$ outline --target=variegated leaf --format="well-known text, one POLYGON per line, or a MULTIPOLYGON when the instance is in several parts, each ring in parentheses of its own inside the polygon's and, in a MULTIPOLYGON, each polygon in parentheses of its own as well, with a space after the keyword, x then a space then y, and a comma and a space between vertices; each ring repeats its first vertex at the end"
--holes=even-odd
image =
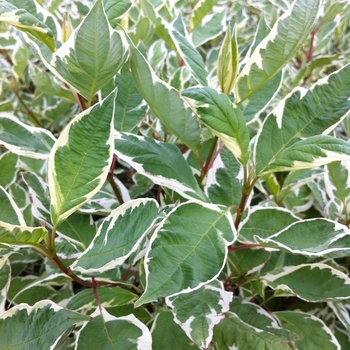
POLYGON ((19 119, 8 113, 0 113, 0 145, 3 145, 13 153, 36 159, 43 159, 48 158, 51 150, 56 140, 54 136, 48 130, 27 125, 18 120, 19 119))
POLYGON ((167 84, 158 78, 149 64, 133 44, 129 41, 130 45, 131 63, 132 74, 137 88, 144 99, 148 104, 153 112, 166 127, 187 146, 193 150, 197 150, 200 145, 200 129, 198 121, 184 101, 177 90, 167 84))
POLYGON ((77 260, 71 265, 71 269, 85 273, 99 272, 100 273, 114 268, 123 264, 126 260, 139 246, 143 238, 153 226, 158 214, 158 205, 156 201, 152 199, 137 199, 125 203, 116 209, 102 222, 94 239, 89 246, 77 260))
POLYGON ((149 329, 133 315, 123 316, 118 318, 109 314, 104 308, 99 308, 90 316, 94 319, 83 326, 80 331, 79 329, 76 350, 95 349, 100 348, 102 343, 105 349, 119 349, 142 350, 152 350, 152 338, 149 329), (102 314, 99 313, 101 309, 102 314))
POLYGON ((112 160, 114 146, 113 137, 114 125, 113 120, 116 92, 112 92, 109 96, 99 103, 75 117, 64 130, 56 142, 50 155, 48 176, 51 201, 51 215, 53 224, 56 226, 64 220, 95 195, 102 186, 108 174, 112 160))
POLYGON ((146 290, 136 304, 138 306, 156 299, 161 296, 171 296, 181 292, 190 292, 217 278, 224 266, 227 255, 227 248, 236 238, 236 232, 232 217, 229 211, 211 204, 191 202, 187 202, 173 209, 161 223, 153 234, 145 259, 146 281, 146 290))
POLYGON ((174 297, 170 297, 166 298, 166 304, 173 309, 175 322, 182 328, 189 338, 193 340, 200 348, 207 348, 212 340, 214 327, 224 318, 224 313, 229 310, 229 306, 233 296, 232 293, 224 290, 223 283, 215 280, 210 283, 205 285, 199 289, 188 293, 180 294, 174 297))
POLYGON ((259 44, 255 49, 237 78, 236 87, 236 100, 239 105, 241 103, 252 95, 264 85, 275 75, 279 72, 301 46, 309 34, 315 22, 320 5, 320 0, 295 0, 293 4, 285 14, 276 22, 271 31, 259 44))
POLYGON ((202 122, 210 129, 213 134, 217 136, 234 155, 241 164, 246 165, 249 157, 249 133, 241 110, 232 103, 228 96, 213 89, 208 87, 202 88, 191 88, 183 91, 181 94, 191 101, 202 122))
POLYGON ((76 91, 87 99, 89 106, 95 93, 106 85, 121 68, 126 59, 127 51, 127 44, 123 33, 115 30, 110 26, 101 0, 97 0, 92 8, 79 25, 70 36, 68 40, 58 50, 53 53, 50 63, 51 67, 51 71, 68 84, 72 86, 76 91))
POLYGON ((208 201, 198 184, 189 166, 178 148, 172 144, 159 142, 151 138, 125 133, 121 133, 115 132, 115 152, 117 156, 135 169, 138 173, 151 179, 154 183, 171 189, 188 199, 197 199, 203 201, 208 201))
POLYGON ((13 307, 0 315, 0 333, 7 336, 0 337, 0 348, 5 349, 13 349, 17 348, 22 350, 53 348, 58 341, 62 333, 74 325, 81 322, 88 321, 90 317, 63 308, 49 300, 43 300, 30 307, 28 304, 20 304, 13 307))
MULTIPOLYGON (((255 149, 255 159, 257 166, 257 173, 261 174, 272 172, 272 169, 279 169, 288 167, 289 162, 289 168, 298 169, 298 163, 294 164, 292 153, 301 152, 295 159, 295 161, 302 161, 303 158, 302 153, 306 152, 310 155, 305 157, 305 163, 313 162, 313 158, 325 158, 322 146, 317 147, 317 142, 321 141, 320 137, 315 135, 326 134, 344 119, 348 113, 350 106, 350 88, 346 83, 350 76, 350 63, 343 68, 320 80, 308 90, 304 88, 297 88, 284 98, 274 109, 265 120, 259 134, 255 149), (300 149, 295 143, 300 143, 300 147, 305 145, 306 149, 300 149), (286 165, 282 164, 282 152, 285 159, 286 165), (314 140, 315 146, 312 145, 312 140, 314 140), (314 156, 311 155, 315 152, 314 156)), ((331 161, 324 162, 320 159, 320 164, 326 164, 331 161)), ((335 157, 332 161, 340 160, 335 157)))

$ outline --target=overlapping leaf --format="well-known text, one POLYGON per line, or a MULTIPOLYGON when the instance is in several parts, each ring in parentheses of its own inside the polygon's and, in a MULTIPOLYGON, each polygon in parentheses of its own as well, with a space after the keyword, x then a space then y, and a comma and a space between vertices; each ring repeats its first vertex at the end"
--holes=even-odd
POLYGON ((182 17, 178 17, 175 21, 180 23, 183 30, 183 32, 176 29, 174 24, 169 27, 169 33, 172 39, 179 54, 189 69, 192 75, 196 81, 202 85, 206 86, 208 85, 207 78, 207 70, 204 64, 203 58, 197 50, 190 41, 190 39, 183 21, 182 17))
POLYGON ((205 185, 205 192, 212 203, 225 205, 228 206, 234 205, 239 206, 241 198, 241 191, 243 183, 243 170, 241 165, 232 154, 228 148, 223 148, 218 156, 215 160, 207 175, 207 179, 205 185))
POLYGON ((120 19, 128 10, 131 6, 132 4, 131 0, 103 0, 103 3, 106 14, 109 21, 112 27, 115 27, 120 19))
POLYGON ((191 17, 190 21, 191 31, 198 25, 199 25, 204 17, 211 11, 213 6, 219 1, 217 0, 199 0, 195 5, 192 11, 191 17))
POLYGON ((137 249, 145 235, 153 225, 158 213, 158 206, 156 201, 152 199, 136 199, 123 204, 112 212, 102 223, 94 239, 88 248, 83 252, 82 256, 71 265, 71 269, 82 272, 103 272, 122 265, 129 256, 137 249))
POLYGON ((289 225, 299 220, 289 211, 283 208, 267 208, 256 206, 249 213, 246 219, 242 223, 239 232, 239 237, 246 241, 251 242, 255 242, 254 235, 264 238, 271 236, 287 227, 289 225))
POLYGON ((171 189, 188 199, 198 199, 204 201, 208 201, 200 188, 189 166, 178 148, 172 144, 159 142, 147 137, 143 137, 126 133, 121 133, 115 132, 115 152, 119 158, 126 162, 135 169, 138 173, 147 177, 157 184, 171 189))
POLYGON ((317 350, 321 348, 327 350, 340 350, 341 348, 338 341, 332 332, 322 320, 310 314, 292 311, 281 311, 274 313, 280 321, 283 328, 294 332, 299 338, 294 340, 295 346, 300 349, 317 350))
POLYGON ((38 3, 33 0, 25 0, 21 1, 11 0, 2 0, 0 10, 0 22, 4 22, 12 25, 18 29, 23 31, 49 47, 51 51, 54 51, 56 46, 55 40, 55 36, 57 33, 54 18, 41 7, 38 3), (53 32, 52 29, 55 29, 53 32))
POLYGON ((63 308, 48 300, 44 300, 37 303, 31 307, 26 304, 20 304, 1 314, 0 315, 0 331, 2 335, 0 338, 0 348, 6 349, 19 348, 25 350, 34 349, 42 349, 54 346, 63 332, 75 324, 90 320, 89 316, 81 315, 75 312, 63 308))
POLYGON ((255 236, 256 241, 261 244, 268 247, 276 248, 290 252, 294 254, 301 254, 310 257, 328 257, 337 258, 349 255, 350 247, 350 230, 344 225, 322 218, 299 221, 294 223, 277 233, 264 239, 256 235, 255 236))
POLYGON ((62 133, 53 148, 49 161, 49 170, 48 174, 51 200, 51 215, 53 224, 57 225, 90 199, 101 187, 107 175, 112 161, 114 145, 113 142, 113 134, 114 126, 113 119, 115 98, 116 92, 112 92, 109 96, 99 103, 75 117, 62 133))
POLYGON ((244 166, 247 162, 249 157, 249 133, 241 110, 232 103, 228 96, 208 87, 202 88, 191 88, 182 92, 182 95, 194 101, 196 112, 199 116, 202 122, 211 130, 213 134, 220 138, 225 145, 244 166))
POLYGON ((236 97, 237 103, 241 103, 252 95, 270 80, 275 75, 280 71, 285 64, 289 61, 304 42, 314 25, 320 4, 320 0, 296 0, 290 8, 274 25, 269 35, 264 38, 255 49, 237 79, 236 88, 236 97))
POLYGON ((161 296, 170 296, 180 292, 191 291, 200 287, 216 278, 224 266, 227 254, 227 247, 236 239, 236 233, 231 214, 226 210, 222 210, 217 206, 203 203, 187 202, 172 210, 159 226, 151 238, 151 242, 146 254, 145 264, 147 285, 145 292, 136 303, 137 306, 155 300, 161 296))
POLYGON ((152 350, 152 338, 150 332, 146 326, 134 316, 130 315, 122 317, 115 317, 109 314, 104 308, 99 308, 103 311, 101 316, 98 308, 90 317, 93 317, 93 321, 86 323, 78 333, 77 350, 83 350, 91 348, 98 349, 102 343, 105 350, 121 349, 140 350, 152 350))
POLYGON ((53 72, 70 85, 90 102, 97 91, 107 84, 119 70, 126 59, 127 45, 122 33, 112 29, 107 18, 103 7, 102 0, 98 0, 91 9, 88 14, 70 36, 68 41, 63 44, 58 50, 53 53, 50 63, 53 72))
POLYGON ((173 88, 157 77, 149 64, 135 46, 130 41, 130 60, 133 78, 136 85, 141 95, 148 104, 153 112, 166 127, 187 146, 194 151, 200 147, 200 131, 199 124, 196 118, 192 113, 189 107, 188 108, 177 90, 173 88))
POLYGON ((316 166, 343 159, 338 153, 347 153, 346 143, 333 139, 314 136, 329 132, 333 128, 346 116, 350 107, 350 89, 347 82, 350 77, 350 63, 338 71, 319 81, 310 89, 298 88, 294 90, 278 104, 265 120, 259 135, 255 150, 255 157, 258 173, 262 174, 277 170, 291 168, 295 169, 316 166))
POLYGON ((13 116, 7 113, 0 113, 0 145, 4 146, 14 153, 20 155, 37 159, 43 159, 48 158, 55 141, 54 136, 48 130, 27 125, 23 123, 13 116))
POLYGON ((274 289, 283 291, 296 296, 306 301, 313 302, 317 302, 331 300, 341 300, 350 298, 350 279, 347 275, 332 267, 323 263, 315 263, 313 264, 300 264, 296 266, 285 266, 261 277, 267 285, 274 289))
POLYGON ((182 328, 189 338, 193 340, 200 348, 207 348, 212 339, 214 326, 218 324, 224 317, 224 313, 229 310, 229 305, 233 297, 232 293, 224 290, 223 283, 215 280, 210 283, 205 285, 199 289, 191 292, 190 293, 180 294, 174 297, 170 297, 166 299, 166 304, 172 308, 175 316, 175 321, 182 328))

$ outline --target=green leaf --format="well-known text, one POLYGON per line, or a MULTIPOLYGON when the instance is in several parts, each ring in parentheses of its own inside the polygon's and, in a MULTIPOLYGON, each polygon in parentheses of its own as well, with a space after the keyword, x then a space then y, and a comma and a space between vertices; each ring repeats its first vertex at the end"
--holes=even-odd
POLYGON ((182 18, 180 15, 173 22, 181 23, 184 33, 181 32, 176 29, 175 24, 169 26, 169 33, 175 45, 177 51, 180 56, 183 60, 186 65, 189 69, 194 79, 200 84, 206 86, 208 85, 207 76, 208 74, 202 57, 196 49, 191 42, 182 18))
POLYGON ((149 64, 133 44, 130 41, 130 57, 132 73, 136 86, 141 95, 150 107, 152 111, 167 128, 187 146, 193 150, 197 150, 200 145, 200 130, 198 121, 184 101, 177 90, 168 85, 157 77, 149 64))
MULTIPOLYGON (((22 78, 27 68, 29 59, 31 55, 29 48, 20 41, 18 41, 17 44, 12 52, 11 56, 12 64, 12 71, 15 78, 18 81, 22 78)), ((0 17, 1 19, 1 14, 0 17)))
POLYGON ((11 280, 11 269, 10 264, 8 258, 12 253, 7 253, 9 254, 5 254, 0 257, 0 315, 4 312, 6 311, 7 295, 11 280))
POLYGON ((56 142, 50 155, 48 176, 49 182, 51 202, 51 215, 53 224, 56 226, 63 221, 71 214, 90 199, 98 192, 107 176, 112 161, 114 148, 113 139, 114 124, 113 119, 115 99, 116 92, 112 92, 109 96, 99 103, 75 117, 64 130, 56 142))
POLYGON ((236 314, 230 312, 226 314, 226 318, 217 325, 214 330, 214 343, 218 349, 222 350, 239 349, 237 350, 256 349, 281 350, 291 350, 288 341, 268 331, 263 331, 260 329, 252 326, 241 320, 236 314))
POLYGON ((218 81, 221 91, 227 95, 231 93, 235 83, 238 67, 238 53, 237 32, 236 24, 233 29, 232 35, 230 25, 227 30, 222 44, 219 53, 217 65, 217 71, 218 81))
POLYGON ((249 158, 249 134, 244 117, 240 109, 234 105, 232 103, 228 96, 208 87, 204 87, 202 88, 190 88, 182 92, 182 95, 194 101, 196 112, 199 116, 201 120, 211 131, 215 136, 219 137, 228 149, 232 152, 239 162, 246 166, 249 158))
POLYGON ((227 255, 227 248, 236 238, 236 232, 231 214, 228 210, 222 211, 218 206, 204 203, 186 202, 173 209, 161 223, 153 235, 145 259, 145 266, 147 283, 145 292, 137 302, 136 306, 155 300, 161 296, 170 296, 183 291, 192 291, 217 278, 225 263, 227 255))
POLYGON ((152 350, 152 338, 150 332, 146 326, 133 315, 126 316, 117 318, 111 315, 103 308, 101 307, 102 315, 99 314, 99 308, 90 316, 93 317, 93 321, 87 322, 78 333, 78 340, 76 350, 99 349, 103 343, 103 349, 108 350, 122 349, 139 350, 152 350))
POLYGON ((198 199, 202 201, 208 201, 203 192, 200 188, 188 164, 178 148, 173 144, 158 142, 151 138, 125 133, 121 133, 115 132, 115 152, 117 156, 135 169, 138 173, 147 177, 157 184, 171 189, 188 199, 198 199))
MULTIPOLYGON (((0 10, 0 22, 4 22, 12 25, 16 28, 26 33, 47 46, 48 46, 51 51, 54 51, 56 46, 55 41, 54 34, 51 29, 46 23, 48 13, 37 3, 33 0, 23 0, 22 2, 7 0, 2 0, 0 10)), ((51 22, 53 17, 49 16, 51 22)))
POLYGON ((332 267, 323 263, 316 263, 312 264, 302 264, 295 266, 285 266, 261 277, 267 285, 276 290, 280 290, 289 294, 295 295, 304 300, 310 302, 319 302, 331 300, 341 300, 350 298, 350 279, 347 275, 332 267))
MULTIPOLYGON (((302 142, 301 145, 308 144, 308 139, 317 135, 329 133, 346 116, 350 107, 350 88, 346 82, 350 79, 350 63, 343 68, 320 80, 308 90, 304 88, 296 88, 279 103, 264 121, 262 128, 259 134, 255 150, 255 161, 257 165, 257 173, 263 174, 280 168, 279 164, 274 164, 276 159, 281 158, 281 153, 286 152, 297 142, 302 142)), ((293 164, 289 154, 286 163, 293 164)), ((304 148, 301 152, 307 152, 304 148)))
POLYGON ((192 11, 192 12, 190 20, 190 25, 191 31, 198 25, 199 25, 204 17, 212 10, 213 6, 217 4, 218 0, 201 0, 196 3, 196 4, 192 11))
POLYGON ((16 225, 26 226, 23 216, 20 210, 17 205, 12 198, 1 185, 0 187, 0 221, 3 221, 9 224, 16 225))
POLYGON ((103 0, 103 5, 108 19, 111 26, 114 28, 116 27, 121 17, 128 11, 132 4, 131 0, 103 0))
POLYGON ((0 145, 3 145, 13 153, 36 159, 43 159, 48 158, 51 150, 55 141, 54 136, 48 130, 27 125, 21 122, 15 117, 7 113, 0 113, 0 145))
POLYGON ((340 350, 341 348, 337 340, 332 332, 323 321, 313 315, 305 313, 293 311, 280 311, 274 313, 280 321, 283 328, 292 331, 298 335, 299 339, 295 340, 295 345, 297 349, 317 350, 321 349, 328 350, 340 350))
POLYGON ((94 239, 88 248, 83 253, 80 258, 71 265, 71 269, 85 273, 97 272, 101 273, 114 268, 123 264, 126 260, 139 246, 142 240, 152 227, 157 217, 157 210, 158 206, 156 201, 152 199, 136 199, 123 204, 112 212, 102 223, 94 239))
POLYGON ((207 348, 212 340, 214 326, 218 324, 223 317, 225 312, 229 311, 229 305, 233 296, 231 292, 227 292, 224 290, 223 283, 215 280, 210 283, 205 285, 199 289, 191 292, 182 294, 172 297, 166 299, 166 304, 173 309, 175 322, 184 330, 188 337, 194 341, 200 348, 207 348))
POLYGON ((282 230, 289 225, 299 220, 299 219, 286 209, 282 208, 265 208, 257 206, 250 211, 248 216, 242 223, 239 232, 239 237, 245 241, 255 243, 254 235, 258 236, 262 238, 266 238, 282 230))
POLYGON ((89 106, 95 93, 107 84, 119 70, 125 61, 127 52, 127 44, 122 33, 115 30, 110 26, 102 4, 102 0, 97 0, 87 15, 70 36, 68 40, 58 50, 53 53, 51 61, 52 71, 64 81, 73 87, 76 91, 87 99, 89 106))
POLYGON ((18 168, 17 170, 18 158, 19 157, 15 154, 10 152, 4 152, 4 153, 0 155, 0 186, 7 188, 8 187, 15 182, 17 174, 18 168))
POLYGON ((24 181, 28 187, 32 205, 32 213, 35 218, 40 221, 44 223, 51 223, 50 213, 50 209, 49 188, 47 184, 43 182, 41 178, 34 173, 30 172, 23 172, 22 175, 24 181))
POLYGON ((333 162, 327 165, 329 177, 333 185, 335 186, 334 193, 343 203, 345 207, 350 199, 350 188, 348 184, 350 180, 350 171, 348 162, 342 161, 344 162, 333 162))
POLYGON ((62 333, 75 324, 89 320, 89 316, 81 315, 75 312, 63 308, 52 302, 47 300, 43 300, 31 307, 26 304, 20 304, 1 314, 0 315, 0 332, 2 335, 0 338, 0 348, 5 349, 14 349, 16 348, 25 350, 36 349, 49 349, 57 342, 62 333))
POLYGON ((132 76, 130 72, 123 71, 115 76, 115 84, 118 88, 118 94, 116 98, 116 101, 114 117, 114 127, 116 131, 130 132, 137 131, 138 125, 145 116, 148 107, 138 92, 136 87, 133 81, 132 76))
POLYGON ((349 312, 350 312, 349 308, 349 304, 345 300, 344 302, 338 301, 329 301, 327 304, 332 310, 334 312, 338 319, 349 333, 350 329, 350 317, 349 312))
POLYGON ((218 7, 214 12, 207 15, 193 30, 191 34, 191 38, 193 43, 195 47, 199 47, 210 40, 214 39, 227 30, 227 12, 226 8, 218 7))
POLYGON ((39 245, 43 238, 48 234, 47 230, 43 227, 33 227, 14 225, 6 223, 7 222, 0 221, 0 241, 1 243, 11 247, 26 246, 39 245))
POLYGON ((228 148, 223 148, 215 160, 211 168, 209 169, 205 185, 205 192, 213 204, 221 204, 229 207, 233 205, 239 206, 241 198, 241 194, 243 183, 243 170, 241 164, 236 159, 228 148))
MULTIPOLYGON (((123 288, 113 286, 115 287, 99 287, 98 294, 100 305, 104 308, 118 307, 119 306, 129 304, 136 299, 137 299, 137 295, 123 288)), ((67 308, 84 313, 88 310, 94 309, 98 306, 92 289, 84 289, 83 290, 74 295, 69 301, 67 305, 67 308)))
POLYGON ((153 346, 153 350, 172 350, 176 349, 180 350, 193 350, 198 348, 186 335, 183 331, 178 324, 175 323, 173 319, 173 315, 171 311, 167 309, 158 307, 156 310, 157 313, 153 324, 152 331, 153 346))
POLYGON ((314 25, 320 5, 320 0, 296 0, 286 13, 276 22, 271 31, 259 44, 255 49, 237 78, 236 89, 236 100, 238 105, 248 98, 264 85, 275 75, 279 72, 282 68, 294 55, 304 42, 314 25))
POLYGON ((246 301, 238 297, 234 297, 232 301, 230 306, 231 312, 237 315, 242 321, 251 326, 262 331, 268 332, 273 334, 281 338, 281 340, 293 340, 298 339, 297 335, 293 333, 283 329, 280 325, 277 318, 271 313, 266 310, 260 306, 251 302, 246 301))
POLYGON ((350 246, 350 230, 344 225, 325 219, 320 218, 318 219, 303 220, 294 223, 277 233, 264 239, 259 237, 258 235, 255 235, 255 240, 260 244, 264 246, 287 251, 294 254, 300 254, 309 257, 327 257, 338 258, 350 255, 349 254, 350 246))

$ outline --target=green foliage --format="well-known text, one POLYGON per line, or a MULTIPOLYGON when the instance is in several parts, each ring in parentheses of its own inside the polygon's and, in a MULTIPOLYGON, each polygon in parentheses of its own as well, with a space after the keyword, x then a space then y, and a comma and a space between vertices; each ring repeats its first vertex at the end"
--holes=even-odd
POLYGON ((247 1, 185 0, 78 0, 73 2, 22 0, 0 0, 0 349, 138 349, 142 350, 231 349, 348 349, 350 342, 350 228, 350 50, 350 5, 348 1, 322 0, 247 1))

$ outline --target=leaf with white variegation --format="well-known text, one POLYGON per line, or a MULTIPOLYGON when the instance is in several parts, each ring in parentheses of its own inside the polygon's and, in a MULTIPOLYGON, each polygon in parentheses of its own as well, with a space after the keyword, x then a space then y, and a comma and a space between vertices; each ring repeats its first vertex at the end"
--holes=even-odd
MULTIPOLYGON (((259 134, 255 149, 255 160, 257 167, 256 169, 258 174, 262 174, 274 171, 274 169, 291 168, 298 169, 297 164, 294 165, 293 156, 287 151, 289 149, 294 152, 299 151, 302 153, 295 160, 302 161, 304 152, 310 152, 307 148, 316 147, 311 145, 301 150, 291 148, 296 142, 302 142, 301 146, 309 144, 308 138, 327 133, 343 120, 348 113, 350 106, 350 88, 347 82, 350 78, 350 63, 343 68, 320 80, 309 89, 301 88, 296 88, 280 102, 268 116, 265 120, 259 134), (284 152, 285 164, 281 163, 282 152, 284 152)), ((311 155, 304 161, 312 163, 312 159, 317 157, 317 153, 312 157, 313 152, 321 153, 322 147, 320 144, 320 150, 316 151, 312 150, 311 155)), ((333 161, 340 160, 335 157, 333 161)))
POLYGON ((212 203, 230 206, 234 205, 239 206, 241 198, 241 194, 243 183, 243 167, 237 160, 229 149, 224 147, 216 158, 212 166, 207 173, 207 177, 204 189, 206 194, 212 203))
POLYGON ((197 150, 200 146, 200 129, 198 121, 192 113, 191 109, 187 106, 177 90, 158 78, 149 64, 136 47, 135 47, 129 39, 130 49, 130 63, 135 84, 141 95, 150 107, 152 111, 166 127, 188 147, 192 150, 197 150))
POLYGON ((48 174, 51 202, 51 215, 53 224, 57 226, 71 214, 94 196, 102 186, 107 176, 112 162, 114 145, 113 138, 114 125, 113 120, 116 90, 102 101, 75 117, 63 131, 53 147, 50 157, 48 174))
POLYGON ((103 0, 103 3, 106 14, 110 24, 113 28, 116 27, 122 16, 128 11, 132 4, 132 0, 103 0))
POLYGON ((233 294, 224 290, 223 283, 219 281, 215 280, 196 290, 189 293, 180 294, 174 297, 170 297, 166 298, 166 304, 173 309, 175 322, 184 330, 188 337, 194 341, 200 348, 207 348, 212 340, 214 326, 218 324, 224 317, 224 313, 228 311, 233 294))
POLYGON ((297 349, 318 350, 320 349, 325 350, 341 350, 341 347, 333 333, 322 320, 311 314, 294 311, 280 311, 275 313, 275 315, 279 320, 283 328, 293 332, 299 337, 293 341, 297 349))
POLYGON ((255 243, 254 235, 264 238, 271 236, 287 227, 289 225, 299 220, 299 218, 295 216, 289 211, 287 209, 276 207, 278 208, 268 208, 256 206, 249 210, 248 215, 241 224, 238 233, 241 240, 248 242, 255 243))
POLYGON ((101 273, 122 265, 126 260, 139 246, 144 236, 147 234, 154 224, 158 213, 158 203, 153 199, 136 199, 123 204, 116 209, 102 222, 94 239, 88 248, 83 252, 82 256, 71 265, 71 269, 85 273, 97 272, 101 273))
POLYGON ((234 155, 241 164, 246 165, 249 158, 249 134, 244 117, 240 109, 233 104, 227 95, 220 93, 213 89, 208 87, 202 88, 190 88, 183 91, 182 94, 185 98, 188 98, 196 112, 199 116, 202 122, 210 129, 213 134, 217 136, 234 155))
POLYGON ((208 85, 207 78, 208 73, 206 68, 204 64, 203 58, 191 42, 182 18, 180 15, 173 22, 179 22, 183 30, 184 34, 176 29, 174 25, 169 25, 169 33, 181 58, 189 69, 194 79, 200 84, 206 86, 208 85))
POLYGON ((227 255, 227 248, 236 238, 236 232, 231 214, 227 208, 221 208, 215 205, 205 203, 187 202, 173 209, 160 224, 154 233, 147 251, 145 260, 146 282, 146 288, 144 293, 136 303, 137 306, 153 301, 160 297, 172 296, 180 292, 188 292, 199 288, 217 278, 224 266, 227 255))
POLYGON ((247 301, 238 297, 234 297, 230 305, 230 311, 238 316, 240 320, 253 327, 262 331, 268 332, 273 334, 285 340, 294 340, 299 338, 293 333, 283 329, 279 323, 277 318, 274 317, 274 315, 266 311, 265 309, 258 305, 247 301))
POLYGON ((327 165, 329 178, 331 182, 335 188, 334 194, 329 196, 334 200, 334 196, 338 197, 341 201, 346 206, 350 199, 350 161, 343 161, 341 162, 333 162, 327 165))
POLYGON ((55 22, 53 17, 47 12, 34 0, 16 1, 9 0, 1 2, 0 13, 0 22, 4 22, 12 25, 16 28, 26 33, 49 47, 51 51, 54 51, 56 46, 54 34, 56 35, 57 26, 53 32, 52 30, 55 22), (48 23, 49 21, 51 25, 49 27, 48 23))
POLYGON ((263 174, 267 174, 271 172, 315 168, 336 161, 350 161, 350 142, 325 135, 313 136, 301 141, 297 141, 290 146, 280 151, 263 170, 263 174))
POLYGON ((327 257, 338 258, 350 255, 350 229, 346 226, 330 220, 319 218, 299 221, 292 224, 281 231, 266 238, 261 238, 257 235, 254 235, 256 242, 264 247, 275 248, 295 254, 300 254, 309 257, 327 257))
POLYGON ((196 3, 192 11, 191 17, 190 20, 190 25, 191 31, 198 25, 199 25, 204 17, 212 10, 213 6, 217 4, 218 0, 201 0, 197 2, 196 3))
POLYGON ((1 314, 6 311, 7 295, 10 284, 11 278, 11 269, 10 264, 8 260, 8 257, 13 253, 9 253, 7 254, 3 254, 0 258, 0 314, 1 314))
MULTIPOLYGON (((117 307, 123 305, 130 304, 137 299, 137 295, 128 290, 121 287, 104 287, 99 287, 98 292, 99 302, 102 307, 106 308, 117 307)), ((67 304, 67 308, 85 313, 90 310, 95 310, 98 305, 94 294, 92 289, 83 289, 72 297, 67 304)))
POLYGON ((118 157, 131 166, 140 174, 146 176, 156 184, 172 189, 187 199, 198 199, 202 201, 208 201, 203 192, 200 188, 194 176, 190 167, 178 148, 172 144, 160 142, 148 137, 135 135, 127 133, 123 133, 115 132, 115 152, 118 157))
POLYGON ((347 275, 332 267, 323 263, 316 263, 312 264, 302 264, 295 266, 285 266, 269 273, 261 276, 260 277, 268 286, 275 290, 285 292, 291 295, 295 295, 304 300, 310 302, 319 302, 331 300, 341 300, 350 298, 350 279, 347 275))
POLYGON ((256 349, 283 350, 290 350, 289 341, 274 334, 268 331, 264 331, 249 324, 240 319, 234 312, 228 312, 225 319, 220 322, 215 328, 213 341, 217 348, 221 350, 228 350, 235 349, 239 350, 256 349))
POLYGON ((13 307, 0 315, 0 333, 7 336, 0 337, 0 348, 5 349, 14 349, 16 348, 24 350, 37 349, 46 349, 53 348, 58 341, 62 333, 77 323, 89 321, 90 317, 65 309, 54 303, 48 300, 43 300, 32 306, 25 304, 20 304, 13 307))
POLYGON ((20 210, 14 200, 2 186, 0 186, 0 220, 9 224, 16 225, 26 226, 26 224, 22 214, 20 210))
POLYGON ((18 168, 17 170, 18 162, 18 156, 15 154, 11 152, 5 152, 0 155, 0 186, 7 188, 12 184, 15 182, 17 174, 18 168))
POLYGON ((91 316, 93 320, 85 324, 77 334, 77 343, 76 350, 96 349, 100 348, 102 343, 105 350, 119 349, 142 350, 152 350, 152 338, 149 329, 133 315, 123 316, 118 318, 109 314, 104 308, 98 308, 91 316), (102 314, 99 313, 101 309, 102 314))
POLYGON ((315 21, 320 5, 320 0, 296 0, 287 12, 276 22, 271 31, 259 44, 255 49, 237 78, 235 90, 236 100, 238 105, 251 96, 268 82, 272 77, 278 73, 289 60, 293 57, 295 53, 301 46, 310 33, 315 21))
POLYGON ((227 30, 222 44, 219 53, 217 66, 217 70, 218 82, 222 92, 229 96, 232 90, 235 83, 238 67, 238 54, 237 31, 236 24, 233 29, 232 35, 230 25, 227 30))
POLYGON ((58 50, 53 53, 50 63, 52 72, 75 89, 80 94, 88 100, 89 106, 95 93, 108 83, 119 70, 122 66, 126 59, 127 51, 127 44, 123 33, 113 29, 110 25, 103 7, 102 0, 98 0, 83 20, 70 36, 68 41, 63 44, 58 50))
POLYGON ((8 113, 0 113, 0 145, 4 146, 12 152, 16 154, 37 159, 44 159, 48 157, 56 139, 48 130, 27 125, 18 120, 19 119, 8 113))
POLYGON ((157 307, 156 311, 156 315, 153 323, 152 328, 153 350, 172 350, 176 349, 187 350, 193 350, 198 348, 186 335, 177 323, 173 319, 173 314, 170 310, 165 308, 157 307))

